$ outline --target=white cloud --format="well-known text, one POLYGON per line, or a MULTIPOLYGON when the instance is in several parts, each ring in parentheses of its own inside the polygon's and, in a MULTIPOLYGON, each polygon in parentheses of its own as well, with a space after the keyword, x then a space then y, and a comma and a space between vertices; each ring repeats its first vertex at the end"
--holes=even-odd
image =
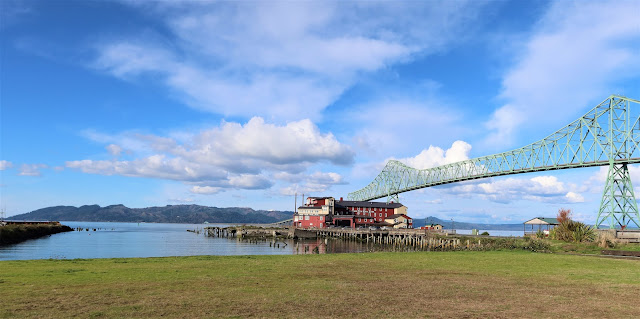
POLYGON ((565 196, 569 202, 574 203, 580 203, 585 201, 584 197, 581 195, 574 192, 568 192, 565 196))
POLYGON ((115 144, 110 144, 105 147, 105 148, 111 155, 115 156, 119 156, 122 151, 122 148, 119 146, 115 144))
POLYGON ((442 192, 469 197, 476 196, 496 202, 501 203, 507 203, 520 200, 526 200, 540 202, 565 203, 579 203, 585 201, 582 195, 578 193, 575 185, 571 184, 568 185, 560 181, 554 176, 539 176, 528 179, 511 178, 492 180, 489 182, 479 182, 477 181, 469 182, 459 185, 442 188, 442 192))
POLYGON ((262 118, 255 117, 243 126, 238 123, 225 122, 221 127, 203 132, 195 138, 195 145, 199 152, 194 152, 178 150, 178 154, 202 159, 215 157, 216 154, 222 153, 227 157, 257 159, 262 160, 274 165, 290 164, 304 162, 315 162, 324 160, 341 165, 350 164, 353 160, 354 152, 348 147, 340 143, 331 133, 325 134, 320 133, 319 129, 309 119, 287 123, 284 127, 265 123, 262 118))
POLYGON ((67 167, 93 174, 116 175, 174 180, 197 185, 191 188, 191 193, 216 193, 228 188, 241 189, 266 189, 273 185, 271 174, 277 179, 303 181, 310 185, 327 188, 331 185, 343 183, 340 174, 316 172, 308 176, 301 173, 313 164, 323 162, 341 165, 352 164, 354 153, 349 147, 341 143, 330 133, 322 133, 310 120, 303 120, 280 125, 268 124, 261 118, 255 117, 244 124, 229 122, 224 122, 219 126, 204 130, 196 134, 173 134, 181 136, 182 140, 166 137, 136 133, 125 133, 115 136, 92 132, 85 134, 88 138, 105 143, 111 143, 106 148, 111 151, 120 151, 121 147, 113 147, 120 138, 129 145, 138 147, 151 155, 129 160, 79 160, 66 162, 67 167))
POLYGON ((191 3, 187 6, 174 3, 153 2, 143 4, 131 3, 163 22, 167 37, 173 37, 170 47, 165 41, 140 40, 144 36, 132 35, 126 40, 97 44, 98 54, 94 66, 117 77, 128 78, 149 74, 176 92, 192 107, 221 114, 249 116, 258 115, 273 119, 288 120, 309 117, 317 119, 323 109, 334 101, 363 73, 379 70, 395 63, 407 61, 417 56, 437 52, 463 39, 477 18, 477 13, 482 4, 459 2, 436 5, 428 3, 328 2, 280 2, 258 3, 233 2, 191 3))
POLYGON ((0 171, 5 170, 12 167, 14 165, 10 162, 5 160, 0 160, 0 171))
POLYGON ((223 189, 219 187, 203 186, 193 186, 190 190, 190 192, 197 194, 205 194, 207 195, 216 194, 222 191, 223 189))
MULTIPOLYGON (((576 115, 591 108, 611 94, 616 93, 632 96, 636 91, 620 92, 617 87, 619 81, 633 78, 638 79, 640 72, 640 28, 637 21, 640 10, 640 2, 634 1, 558 1, 552 3, 550 8, 538 24, 533 34, 526 43, 515 65, 507 71, 503 78, 501 98, 508 103, 497 109, 486 125, 492 132, 487 139, 487 145, 497 144, 501 145, 514 143, 514 132, 523 128, 537 126, 539 129, 541 121, 551 129, 557 129, 575 119, 576 115), (612 19, 605 19, 601 17, 616 17, 612 19)), ((637 90, 633 86, 628 89, 637 90)))
POLYGON ((439 147, 430 145, 428 149, 424 149, 421 153, 414 157, 402 159, 399 160, 411 167, 418 169, 425 169, 461 161, 469 159, 469 153, 471 149, 471 145, 463 141, 455 141, 450 148, 446 150, 446 151, 439 147))
POLYGON ((40 170, 44 168, 47 168, 48 166, 44 164, 24 164, 20 166, 20 171, 19 175, 24 176, 41 176, 41 172, 40 170))
POLYGON ((92 160, 67 161, 66 166, 70 168, 79 169, 85 173, 109 175, 121 175, 125 176, 154 178, 194 182, 210 180, 221 180, 227 178, 227 173, 223 170, 214 166, 186 161, 180 158, 170 158, 165 155, 160 154, 129 161, 103 160, 96 161, 92 160))
POLYGON ((315 172, 312 174, 290 174, 281 172, 274 174, 274 178, 286 181, 293 184, 280 189, 280 195, 293 195, 296 193, 301 194, 322 193, 327 191, 334 185, 342 185, 346 183, 340 174, 332 172, 324 173, 326 172, 315 172))

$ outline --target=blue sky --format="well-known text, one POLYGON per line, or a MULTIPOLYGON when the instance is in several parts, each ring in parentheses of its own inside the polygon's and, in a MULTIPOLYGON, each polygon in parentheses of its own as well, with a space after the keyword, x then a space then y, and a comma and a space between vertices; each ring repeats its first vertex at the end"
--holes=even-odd
MULTIPOLYGON (((290 210, 294 207, 293 194, 341 197, 370 183, 388 159, 399 159, 420 169, 517 148, 540 139, 576 119, 613 93, 640 99, 640 4, 636 1, 507 1, 389 2, 21 1, 2 1, 0 81, 1 101, 0 196, 8 216, 54 205, 121 204, 134 207, 192 204, 290 210)), ((577 219, 594 222, 607 169, 585 168, 487 179, 420 190, 400 195, 412 216, 483 222, 520 222, 536 216, 554 216, 559 208, 572 208, 577 219)), ((631 166, 632 179, 640 187, 640 170, 631 166)))

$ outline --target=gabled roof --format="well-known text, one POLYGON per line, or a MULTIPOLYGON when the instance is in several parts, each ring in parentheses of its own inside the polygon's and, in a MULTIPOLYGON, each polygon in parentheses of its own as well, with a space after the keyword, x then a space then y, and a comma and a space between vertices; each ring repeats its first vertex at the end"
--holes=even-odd
POLYGON ((398 217, 402 217, 401 216, 407 219, 411 219, 411 218, 404 214, 393 214, 395 215, 391 215, 385 218, 386 219, 394 219, 398 217))
POLYGON ((523 223, 525 224, 529 224, 540 225, 540 224, 545 225, 558 225, 560 224, 557 218, 549 218, 541 217, 538 217, 534 218, 523 223))

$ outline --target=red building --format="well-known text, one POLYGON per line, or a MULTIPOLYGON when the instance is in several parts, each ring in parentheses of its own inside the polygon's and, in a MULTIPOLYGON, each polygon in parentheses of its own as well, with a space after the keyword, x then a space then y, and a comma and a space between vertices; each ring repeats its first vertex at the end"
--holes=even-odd
POLYGON ((300 228, 323 228, 331 226, 346 226, 354 228, 376 226, 374 227, 387 226, 395 226, 384 220, 393 215, 406 215, 407 207, 399 203, 394 203, 355 201, 345 201, 341 199, 336 202, 333 197, 309 197, 306 201, 305 205, 298 208, 298 212, 294 216, 293 226, 300 228))

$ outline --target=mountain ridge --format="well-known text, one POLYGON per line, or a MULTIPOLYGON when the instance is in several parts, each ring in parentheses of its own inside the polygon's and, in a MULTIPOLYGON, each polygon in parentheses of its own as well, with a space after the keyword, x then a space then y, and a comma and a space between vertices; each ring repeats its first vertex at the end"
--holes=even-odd
POLYGON ((167 223, 193 223, 198 224, 206 222, 213 223, 272 223, 291 218, 294 212, 289 211, 276 211, 256 210, 245 207, 230 207, 224 208, 195 205, 177 205, 155 206, 143 208, 129 208, 121 204, 110 205, 103 207, 95 205, 69 206, 53 206, 40 209, 27 213, 11 216, 10 219, 19 220, 44 220, 67 221, 114 222, 144 222, 167 223))

